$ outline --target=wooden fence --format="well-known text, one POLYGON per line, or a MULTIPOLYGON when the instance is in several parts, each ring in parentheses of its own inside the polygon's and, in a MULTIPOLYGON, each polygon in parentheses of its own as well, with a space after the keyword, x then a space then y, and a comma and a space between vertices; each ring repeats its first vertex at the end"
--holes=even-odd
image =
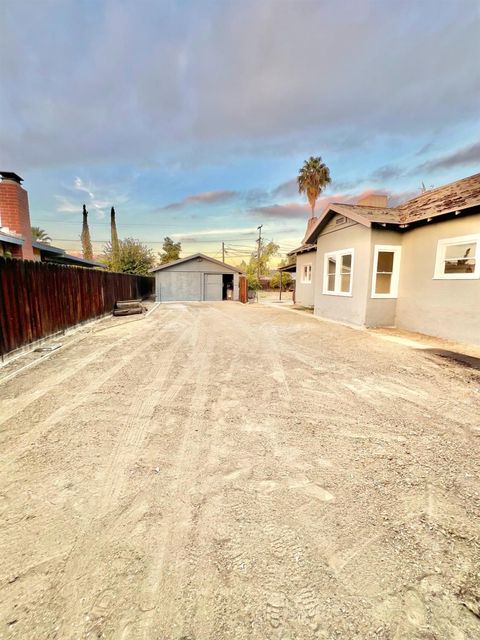
POLYGON ((112 311, 116 300, 149 297, 154 291, 154 278, 46 263, 0 258, 0 356, 20 347, 73 326, 84 321, 104 315, 112 311))

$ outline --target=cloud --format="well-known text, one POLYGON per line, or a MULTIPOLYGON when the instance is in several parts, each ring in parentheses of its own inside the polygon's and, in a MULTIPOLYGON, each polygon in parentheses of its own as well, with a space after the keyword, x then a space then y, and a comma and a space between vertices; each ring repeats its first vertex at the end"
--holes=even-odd
POLYGON ((195 194, 186 197, 180 201, 171 203, 163 207, 159 208, 159 210, 172 210, 179 209, 186 206, 194 204, 214 204, 231 200, 238 192, 225 190, 223 191, 214 191, 195 194))
POLYGON ((391 164, 389 165, 385 165, 376 169, 370 174, 369 179, 375 182, 383 182, 402 177, 405 173, 405 169, 402 168, 395 164, 391 164))
POLYGON ((239 228, 218 228, 205 230, 191 231, 186 234, 178 233, 174 234, 170 234, 171 237, 179 240, 187 242, 187 241, 191 242, 200 237, 236 235, 250 235, 256 233, 256 228, 252 227, 241 227, 239 228))
POLYGON ((272 190, 271 194, 274 198, 281 197, 290 197, 298 195, 298 190, 297 179, 296 178, 285 181, 272 190))
MULTIPOLYGON (((343 193, 339 192, 327 195, 321 195, 318 199, 316 205, 315 213, 318 218, 332 203, 355 204, 363 197, 376 194, 387 195, 389 207, 394 207, 410 199, 419 195, 421 189, 399 191, 379 189, 365 189, 360 191, 356 190, 343 193)), ((306 204, 294 203, 276 204, 252 208, 248 211, 249 215, 254 216, 259 219, 263 218, 280 220, 289 219, 302 219, 306 223, 311 213, 310 207, 306 204)))
POLYGON ((142 10, 127 0, 106 0, 84 9, 82 2, 3 2, 0 38, 2 100, 0 104, 0 145, 4 163, 23 172, 30 168, 113 162, 158 163, 162 165, 221 162, 243 155, 307 153, 320 142, 323 151, 368 147, 372 140, 412 139, 476 121, 478 113, 478 12, 473 1, 404 0, 400 3, 350 0, 340 0, 333 6, 324 2, 307 2, 308 10, 299 11, 297 2, 245 0, 241 2, 172 3, 143 0, 142 10))
POLYGON ((449 169, 458 166, 480 163, 480 141, 434 159, 425 162, 419 165, 415 169, 415 173, 420 171, 431 172, 443 169, 449 169))
POLYGON ((288 218, 300 218, 307 219, 310 209, 308 205, 296 203, 289 203, 285 204, 275 204, 267 206, 256 207, 249 210, 249 214, 258 217, 281 219, 288 218))
POLYGON ((129 201, 128 195, 123 192, 118 190, 115 185, 97 185, 86 181, 78 176, 73 179, 73 184, 64 189, 67 195, 57 194, 55 198, 57 202, 56 212, 77 214, 81 213, 83 204, 85 203, 88 211, 95 212, 97 218, 101 219, 105 217, 107 211, 112 206, 116 206, 124 204, 129 201), (78 191, 83 196, 78 198, 78 191))

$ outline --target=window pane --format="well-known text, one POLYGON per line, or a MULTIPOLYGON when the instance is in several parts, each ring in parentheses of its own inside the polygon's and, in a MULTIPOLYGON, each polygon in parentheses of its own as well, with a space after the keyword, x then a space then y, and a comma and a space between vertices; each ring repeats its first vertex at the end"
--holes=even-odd
POLYGON ((390 294, 391 290, 391 280, 392 276, 391 273, 384 274, 380 273, 377 273, 376 278, 375 293, 380 294, 390 294))
POLYGON ((393 269, 394 253, 389 251, 380 251, 378 254, 377 268, 377 272, 383 272, 392 273, 393 269))
POLYGON ((335 291, 335 275, 334 273, 328 275, 328 291, 332 292, 335 291))
POLYGON ((341 275, 341 292, 347 292, 347 294, 350 290, 350 284, 351 274, 349 273, 345 273, 341 275))
POLYGON ((351 268, 352 258, 351 254, 346 254, 341 257, 342 273, 349 273, 351 272, 351 268))
POLYGON ((468 258, 470 259, 475 258, 476 254, 476 242, 470 243, 454 244, 446 245, 445 250, 445 260, 454 259, 468 258))
POLYGON ((445 261, 444 265, 444 274, 457 273, 473 273, 475 270, 475 259, 451 259, 445 261))
POLYGON ((329 258, 328 261, 328 275, 335 274, 336 268, 336 259, 334 258, 329 258))

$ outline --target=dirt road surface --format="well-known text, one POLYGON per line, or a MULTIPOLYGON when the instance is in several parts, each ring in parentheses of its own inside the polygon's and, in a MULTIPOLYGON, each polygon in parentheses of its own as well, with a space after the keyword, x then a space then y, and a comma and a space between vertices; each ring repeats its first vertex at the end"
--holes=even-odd
POLYGON ((103 323, 83 339, 0 386, 0 638, 77 640, 103 638, 118 640, 281 640, 308 639, 475 640, 480 638, 480 373, 353 329, 319 321, 292 311, 232 303, 163 305, 143 321, 103 323))

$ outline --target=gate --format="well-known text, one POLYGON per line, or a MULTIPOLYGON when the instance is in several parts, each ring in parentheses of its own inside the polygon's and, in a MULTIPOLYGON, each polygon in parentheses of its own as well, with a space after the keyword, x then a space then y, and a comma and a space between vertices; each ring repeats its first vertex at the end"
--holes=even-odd
POLYGON ((240 275, 239 278, 239 301, 243 303, 247 303, 248 301, 248 285, 246 276, 240 275))

